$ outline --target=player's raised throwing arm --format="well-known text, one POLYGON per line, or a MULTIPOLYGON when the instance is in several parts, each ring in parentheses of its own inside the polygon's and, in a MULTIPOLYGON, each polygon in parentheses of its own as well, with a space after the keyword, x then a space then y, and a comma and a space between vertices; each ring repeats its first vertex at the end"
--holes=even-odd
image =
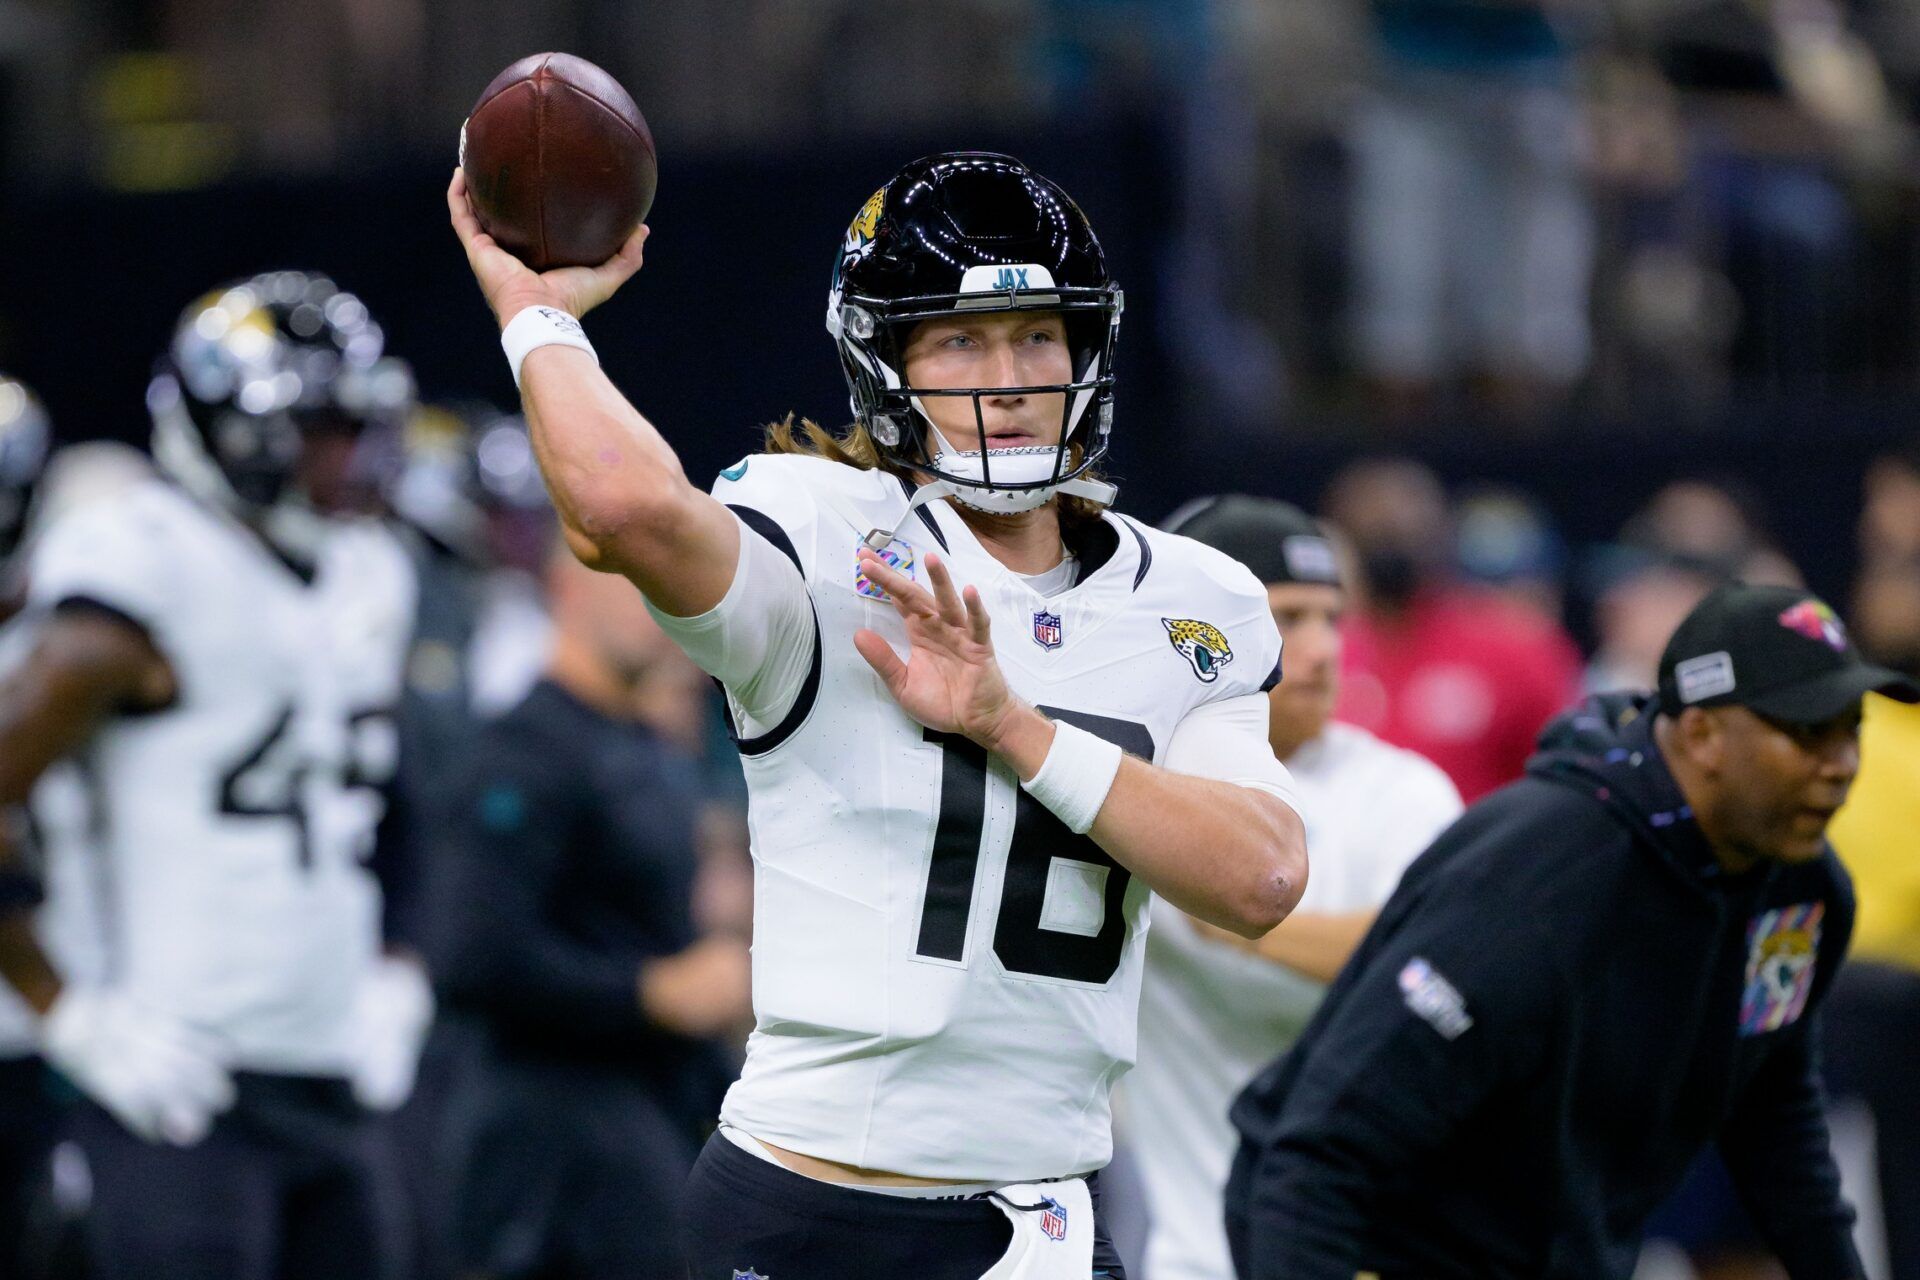
MULTIPOLYGON (((588 352, 560 344, 532 349, 521 368, 522 401, 538 463, 574 554, 590 567, 627 576, 661 611, 684 618, 704 613, 722 600, 735 575, 740 527, 723 505, 689 482, 676 455, 660 433, 624 398, 588 352)), ((607 299, 640 268, 647 229, 641 226, 613 258, 595 268, 575 267, 536 273, 482 232, 467 200, 464 175, 457 170, 447 193, 451 218, 479 285, 503 328, 528 307, 552 308, 577 319, 607 299)))
POLYGON ((1275 784, 1286 777, 1266 743, 1264 694, 1209 704, 1190 714, 1176 732, 1163 768, 1132 756, 1102 755, 1079 730, 1057 724, 1010 690, 994 656, 988 614, 975 587, 957 588, 939 558, 928 556, 929 592, 865 549, 861 552, 862 570, 886 589, 905 623, 911 650, 904 661, 877 631, 861 630, 854 644, 905 711, 931 729, 964 735, 1007 761, 1030 791, 1168 901, 1193 916, 1247 937, 1259 937, 1295 908, 1307 884, 1305 825, 1275 784))

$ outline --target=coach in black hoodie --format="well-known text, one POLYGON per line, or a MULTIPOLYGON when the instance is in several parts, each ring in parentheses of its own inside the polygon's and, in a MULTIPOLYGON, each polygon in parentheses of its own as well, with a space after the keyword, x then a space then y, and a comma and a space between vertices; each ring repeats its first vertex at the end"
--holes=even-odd
POLYGON ((1601 1280, 1632 1275, 1643 1223, 1707 1143, 1716 1141, 1758 1225, 1796 1280, 1848 1280, 1861 1274, 1829 1149, 1810 1021, 1844 954, 1854 915, 1850 883, 1823 836, 1857 769, 1859 701, 1868 689, 1920 701, 1920 688, 1859 659, 1829 608, 1801 591, 1737 586, 1714 592, 1678 629, 1663 658, 1657 695, 1593 700, 1550 726, 1526 778, 1476 804, 1412 866, 1296 1048, 1255 1080, 1232 1112, 1244 1142, 1228 1188, 1228 1228, 1242 1280, 1601 1280))

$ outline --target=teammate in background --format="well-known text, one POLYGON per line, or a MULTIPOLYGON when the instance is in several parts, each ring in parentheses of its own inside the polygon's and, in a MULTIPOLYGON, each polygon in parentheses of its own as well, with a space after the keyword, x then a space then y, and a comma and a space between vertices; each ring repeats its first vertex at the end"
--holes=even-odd
POLYGON ((826 312, 857 414, 845 434, 776 426, 768 450, 725 470, 710 497, 688 481, 669 445, 601 373, 576 321, 639 269, 644 229, 602 267, 534 274, 480 232, 456 173, 449 210, 514 364, 537 453, 575 554, 638 585, 663 629, 726 688, 748 779, 756 888, 753 1031, 746 1064, 688 1186, 691 1273, 697 1280, 1054 1277, 1118 1269, 1097 1247, 1089 1176, 1110 1158, 1110 1088, 1132 1062, 1149 891, 1211 923, 1257 937, 1288 914, 1306 883, 1305 842, 1289 779, 1266 744, 1266 690, 1278 676, 1279 639, 1259 581, 1224 555, 1107 512, 1115 490, 1094 475, 1111 434, 1114 343, 1123 300, 1083 214, 1057 186, 1008 156, 952 152, 910 163, 865 203, 840 244, 826 312))
POLYGON ((379 525, 324 514, 353 490, 349 465, 360 433, 396 385, 365 307, 321 277, 281 271, 215 291, 186 310, 149 394, 158 476, 66 514, 35 543, 29 599, 42 616, 30 655, 0 686, 0 801, 15 812, 51 762, 80 751, 98 787, 100 876, 111 885, 106 979, 94 983, 55 970, 31 929, 32 882, 11 842, 3 851, 9 909, 0 923, 0 971, 36 1012, 41 1051, 87 1098, 75 1123, 92 1174, 92 1272, 101 1280, 161 1276, 212 1280, 389 1275, 393 1245, 383 1161, 355 1088, 365 1065, 395 1056, 358 1017, 378 952, 379 893, 363 866, 383 804, 379 788, 394 766, 391 722, 414 591, 404 551, 379 525))
POLYGON ((461 1130, 444 1136, 442 1166, 452 1176, 461 1275, 487 1277, 574 1276, 599 1280, 683 1280, 682 1190, 735 1062, 716 1037, 743 1033, 750 1017, 749 960, 743 936, 701 936, 694 915, 701 791, 694 763, 641 721, 640 690, 661 662, 684 662, 625 581, 583 568, 556 540, 547 580, 555 649, 543 677, 517 707, 479 729, 464 754, 439 847, 448 882, 436 972, 450 1003, 486 1026, 486 1054, 451 1111, 461 1130))
MULTIPOLYGON (((50 1156, 57 1136, 59 1111, 37 1051, 31 1014, 9 989, 0 988, 0 1275, 37 1279, 43 1272, 39 1255, 45 1243, 32 1228, 46 1213, 50 1192, 50 1156)), ((13 620, 24 604, 25 576, 19 554, 37 490, 53 446, 50 423, 37 397, 20 381, 0 374, 0 626, 13 620)), ((0 631, 0 672, 20 659, 27 629, 15 625, 0 631)), ((0 910, 16 909, 16 898, 24 892, 37 899, 37 886, 9 878, 0 880, 0 910)))
POLYGON ((1304 800, 1314 873, 1297 910, 1274 931, 1251 943, 1161 907, 1155 914, 1142 995, 1139 1063, 1123 1087, 1122 1132, 1142 1174, 1151 1214, 1144 1269, 1153 1280, 1232 1280, 1233 1270, 1223 1226, 1222 1193, 1238 1140, 1226 1116, 1234 1097, 1299 1035, 1406 867, 1462 809, 1458 793, 1440 769, 1412 752, 1389 746, 1362 729, 1330 720, 1338 686, 1341 616, 1347 599, 1333 547, 1316 521, 1282 501, 1234 495, 1200 500, 1175 513, 1166 528, 1216 548, 1250 567, 1263 584, 1284 644, 1287 678, 1270 693, 1269 743, 1295 779, 1304 800))

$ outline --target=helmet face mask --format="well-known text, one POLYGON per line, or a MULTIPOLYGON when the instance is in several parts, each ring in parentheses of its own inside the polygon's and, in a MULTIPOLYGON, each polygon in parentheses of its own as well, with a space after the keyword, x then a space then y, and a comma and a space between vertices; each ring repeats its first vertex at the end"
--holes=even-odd
POLYGON ((1033 509, 1095 466, 1107 452, 1112 424, 1113 359, 1124 302, 1090 227, 1066 194, 1013 158, 983 153, 947 153, 911 163, 867 202, 843 239, 829 298, 827 327, 836 342, 855 414, 887 461, 950 484, 960 502, 1003 513, 1033 509), (907 380, 903 353, 909 335, 919 323, 971 314, 1057 313, 1064 324, 1071 364, 1069 381, 1024 387, 914 387, 907 380), (988 449, 983 398, 1009 394, 1061 397, 1060 431, 1050 446, 988 449), (930 397, 969 397, 979 447, 958 451, 936 431, 923 402, 930 397))

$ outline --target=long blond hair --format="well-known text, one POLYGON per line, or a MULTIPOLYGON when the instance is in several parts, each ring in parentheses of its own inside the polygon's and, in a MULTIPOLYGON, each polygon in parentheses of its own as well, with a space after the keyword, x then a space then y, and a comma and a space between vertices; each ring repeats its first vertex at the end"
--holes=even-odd
MULTIPOLYGON (((885 456, 865 425, 857 420, 836 433, 808 419, 789 412, 784 418, 768 423, 764 429, 763 451, 769 454, 793 454, 821 458, 865 470, 877 469, 912 480, 914 476, 909 468, 885 456)), ((1101 506, 1085 498, 1071 495, 1058 495, 1056 499, 1063 527, 1073 527, 1099 521, 1101 506)), ((1082 474, 1091 479, 1100 479, 1097 466, 1082 474)))

